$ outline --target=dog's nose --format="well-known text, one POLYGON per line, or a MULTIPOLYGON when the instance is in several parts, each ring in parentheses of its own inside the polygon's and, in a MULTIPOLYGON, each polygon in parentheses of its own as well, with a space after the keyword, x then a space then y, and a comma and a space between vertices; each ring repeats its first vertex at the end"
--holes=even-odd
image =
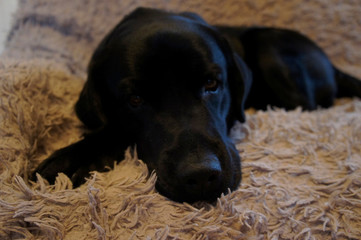
POLYGON ((196 163, 192 163, 184 164, 183 165, 179 172, 179 179, 184 187, 184 193, 186 198, 193 198, 199 200, 208 200, 215 197, 215 195, 220 195, 220 188, 222 177, 222 169, 219 160, 215 155, 211 155, 196 163))

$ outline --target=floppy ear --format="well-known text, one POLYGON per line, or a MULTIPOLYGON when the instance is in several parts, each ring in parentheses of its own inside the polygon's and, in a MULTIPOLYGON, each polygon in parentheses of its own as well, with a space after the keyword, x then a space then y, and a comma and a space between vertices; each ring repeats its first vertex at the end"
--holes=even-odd
POLYGON ((231 110, 236 120, 237 120, 243 123, 246 120, 244 110, 245 102, 250 90, 252 83, 252 73, 240 56, 236 53, 232 53, 231 62, 228 69, 228 80, 230 89, 231 97, 231 110))
POLYGON ((121 39, 128 34, 127 28, 136 28, 136 21, 141 18, 143 22, 148 18, 162 14, 166 14, 165 12, 154 9, 140 7, 135 10, 125 17, 104 37, 95 50, 90 61, 88 68, 88 78, 85 84, 78 100, 75 106, 75 110, 78 117, 84 124, 88 128, 92 130, 96 130, 101 128, 108 123, 113 113, 112 105, 115 102, 111 100, 108 92, 105 86, 107 78, 113 78, 120 79, 120 76, 113 76, 119 73, 119 67, 118 65, 119 59, 117 59, 121 54, 115 51, 120 51, 121 39))
POLYGON ((98 129, 104 126, 106 122, 106 118, 103 111, 102 106, 98 92, 95 89, 93 81, 88 79, 83 88, 80 95, 78 100, 75 106, 75 110, 78 117, 84 124, 87 128, 92 129, 98 129))

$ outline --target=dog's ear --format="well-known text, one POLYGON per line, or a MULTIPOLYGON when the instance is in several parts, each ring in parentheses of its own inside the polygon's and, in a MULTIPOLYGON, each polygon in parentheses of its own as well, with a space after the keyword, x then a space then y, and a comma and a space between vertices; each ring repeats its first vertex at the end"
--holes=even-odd
POLYGON ((231 106, 231 110, 236 120, 243 122, 246 120, 244 110, 246 99, 249 93, 252 83, 252 73, 246 64, 240 56, 236 53, 232 53, 229 60, 230 62, 228 68, 228 81, 231 95, 231 99, 232 103, 231 106))
POLYGON ((128 33, 128 29, 136 29, 136 22, 140 19, 145 22, 147 18, 167 13, 156 9, 144 8, 140 7, 133 11, 117 24, 100 43, 93 54, 88 67, 88 78, 85 84, 78 100, 75 106, 75 110, 78 117, 84 124, 88 128, 92 130, 100 129, 109 123, 110 117, 113 113, 114 108, 112 108, 114 104, 109 93, 109 87, 106 79, 121 79, 119 71, 119 61, 118 57, 122 56, 121 47, 121 41, 128 33))
POLYGON ((88 79, 83 88, 80 95, 78 100, 75 106, 75 110, 78 117, 84 124, 87 128, 92 129, 98 129, 104 126, 106 122, 106 118, 102 109, 102 105, 100 99, 100 97, 94 86, 93 80, 88 79))

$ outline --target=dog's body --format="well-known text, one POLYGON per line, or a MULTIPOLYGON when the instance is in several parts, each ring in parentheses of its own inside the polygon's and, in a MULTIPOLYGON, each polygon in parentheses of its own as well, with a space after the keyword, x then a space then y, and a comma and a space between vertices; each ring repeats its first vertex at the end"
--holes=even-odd
POLYGON ((158 176, 156 188, 163 194, 177 201, 213 200, 222 193, 237 187, 241 179, 240 160, 238 153, 227 134, 235 121, 245 122, 244 107, 264 108, 269 104, 289 109, 300 105, 305 109, 314 109, 318 106, 329 107, 336 96, 361 96, 361 82, 335 69, 321 49, 305 37, 292 31, 267 28, 248 28, 212 27, 197 15, 190 13, 175 14, 156 10, 139 8, 121 21, 101 43, 95 52, 89 66, 88 78, 76 106, 77 115, 91 132, 80 141, 56 152, 40 165, 36 171, 52 182, 60 171, 71 177, 75 186, 79 185, 91 170, 103 170, 105 166, 112 166, 113 161, 122 159, 125 147, 136 144, 139 155, 158 176))
POLYGON ((269 105, 280 107, 287 109, 293 109, 299 106, 306 110, 314 110, 318 107, 330 107, 336 97, 341 97, 360 96, 361 89, 359 80, 342 72, 334 67, 324 52, 314 43, 304 36, 294 31, 281 29, 259 27, 242 29, 243 28, 218 27, 218 29, 228 40, 234 49, 244 60, 253 73, 253 83, 245 104, 246 107, 254 107, 258 109, 265 109, 269 105))

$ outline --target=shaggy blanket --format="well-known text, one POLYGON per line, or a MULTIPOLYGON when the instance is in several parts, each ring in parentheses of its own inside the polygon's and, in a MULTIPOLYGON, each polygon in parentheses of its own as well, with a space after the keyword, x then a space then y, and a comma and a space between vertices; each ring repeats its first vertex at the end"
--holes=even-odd
POLYGON ((310 112, 303 112, 299 109, 287 112, 281 109, 269 109, 265 111, 247 110, 247 124, 238 124, 233 128, 232 135, 242 158, 243 181, 237 190, 220 197, 215 204, 197 203, 192 205, 174 202, 157 193, 154 186, 157 177, 155 172, 149 172, 146 166, 132 150, 128 150, 123 161, 114 164, 114 169, 105 173, 94 172, 87 182, 79 188, 73 189, 70 180, 62 173, 52 186, 39 176, 35 183, 28 180, 29 173, 44 159, 55 150, 80 139, 82 132, 81 124, 75 117, 73 106, 86 78, 86 66, 92 52, 101 39, 124 15, 140 5, 179 11, 196 11, 211 23, 235 25, 262 25, 284 27, 300 30, 320 44, 338 67, 361 78, 361 9, 357 0, 316 0, 312 1, 296 0, 225 0, 195 0, 191 1, 167 0, 138 1, 134 0, 65 0, 59 1, 37 0, 28 1, 22 0, 15 16, 6 47, 0 62, 0 239, 361 239, 361 101, 357 99, 340 99, 334 107, 310 112))

